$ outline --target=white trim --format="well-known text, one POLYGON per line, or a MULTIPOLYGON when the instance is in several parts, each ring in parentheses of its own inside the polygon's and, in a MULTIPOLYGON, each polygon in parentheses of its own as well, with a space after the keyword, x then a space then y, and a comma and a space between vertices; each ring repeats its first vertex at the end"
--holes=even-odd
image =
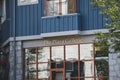
POLYGON ((27 0, 24 2, 20 2, 20 0, 18 0, 17 4, 18 2, 18 6, 30 5, 34 4, 38 4, 39 3, 38 0, 37 0, 34 2, 30 1, 32 0, 27 0))
POLYGON ((10 42, 10 38, 9 38, 2 44, 2 48, 3 47, 9 43, 10 42))
MULTIPOLYGON (((16 41, 28 40, 41 39, 42 39, 41 35, 35 35, 31 36, 26 36, 16 37, 16 41)), ((15 40, 13 39, 15 38, 11 37, 5 41, 2 45, 2 47, 3 47, 11 41, 15 40)))
MULTIPOLYGON (((87 35, 91 35, 95 34, 99 32, 108 33, 108 29, 99 29, 95 30, 91 30, 81 31, 77 30, 69 31, 57 32, 47 33, 43 33, 40 35, 24 36, 16 37, 16 41, 29 40, 42 39, 46 37, 53 37, 62 36, 75 35, 85 35, 83 36, 87 35)), ((13 41, 13 37, 11 37, 3 43, 2 46, 3 47, 11 41, 13 41)))
POLYGON ((42 33, 41 36, 42 37, 51 37, 60 36, 73 35, 79 35, 80 31, 78 30, 72 30, 74 31, 69 31, 57 32, 46 33, 42 33))
POLYGON ((107 29, 95 29, 97 30, 92 30, 80 31, 80 35, 90 35, 95 34, 100 32, 104 33, 108 33, 110 31, 107 29))

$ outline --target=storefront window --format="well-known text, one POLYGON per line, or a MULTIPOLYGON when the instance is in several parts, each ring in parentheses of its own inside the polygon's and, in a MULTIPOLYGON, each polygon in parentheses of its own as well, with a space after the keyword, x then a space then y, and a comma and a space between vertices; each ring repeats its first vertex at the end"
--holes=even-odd
POLYGON ((64 80, 62 79, 69 80, 109 80, 108 74, 109 76, 108 58, 105 53, 104 57, 96 52, 95 51, 94 45, 92 43, 88 44, 88 43, 86 44, 78 44, 72 45, 56 46, 40 47, 25 49, 24 56, 25 54, 24 60, 25 64, 24 68, 25 75, 25 79, 42 80, 64 80))
POLYGON ((66 60, 78 60, 78 45, 66 45, 66 60))
POLYGON ((59 61, 64 60, 64 46, 54 46, 56 47, 52 47, 52 60, 55 61, 59 61))
POLYGON ((78 75, 78 62, 76 61, 71 62, 67 61, 66 64, 66 78, 68 79, 72 77, 73 78, 77 77, 78 75))
POLYGON ((35 63, 36 61, 36 49, 34 48, 30 49, 26 49, 25 52, 25 61, 28 63, 35 63))
POLYGON ((80 74, 81 77, 93 77, 94 75, 94 62, 92 61, 83 61, 85 62, 81 63, 81 67, 80 74))
POLYGON ((28 79, 35 79, 36 77, 36 70, 37 72, 36 68, 36 64, 26 64, 25 67, 25 78, 28 79))
POLYGON ((50 76, 50 65, 47 63, 40 63, 42 64, 38 64, 38 78, 41 79, 48 79, 50 76))
POLYGON ((80 44, 80 60, 84 60, 93 59, 94 57, 93 48, 93 44, 80 44))
POLYGON ((48 62, 50 59, 50 48, 48 47, 40 47, 42 48, 38 48, 38 62, 48 62))

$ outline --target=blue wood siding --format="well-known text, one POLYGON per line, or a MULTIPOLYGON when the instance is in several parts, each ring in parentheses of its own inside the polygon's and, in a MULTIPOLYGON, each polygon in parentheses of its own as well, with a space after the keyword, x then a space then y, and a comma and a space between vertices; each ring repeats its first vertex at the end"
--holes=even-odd
POLYGON ((7 20, 1 25, 1 29, 2 41, 3 42, 9 38, 10 36, 10 22, 11 21, 7 20))
POLYGON ((75 30, 79 30, 80 28, 79 22, 80 24, 79 19, 80 17, 79 16, 81 15, 77 14, 71 14, 69 15, 58 16, 50 17, 46 17, 42 18, 42 33, 53 32, 68 31, 75 30))
MULTIPOLYGON (((42 18, 46 16, 44 16, 44 0, 39 0, 39 3, 37 4, 28 5, 20 6, 17 5, 17 1, 16 4, 16 14, 15 18, 16 24, 16 36, 23 36, 36 35, 40 35, 41 33, 56 32, 65 31, 76 30, 80 30, 82 31, 87 30, 100 29, 104 28, 104 23, 105 25, 106 21, 102 19, 106 16, 102 16, 104 15, 100 14, 100 10, 97 8, 93 7, 92 3, 91 5, 91 0, 77 0, 77 14, 71 15, 52 17, 42 18)), ((8 31, 10 36, 11 38, 13 35, 13 21, 14 17, 13 10, 13 0, 7 1, 7 3, 9 7, 7 11, 7 19, 11 21, 9 22, 5 22, 9 24, 4 24, 2 25, 7 25, 7 27, 6 31, 8 31)), ((6 39, 10 37, 8 35, 8 37, 6 39)), ((3 35, 4 33, 5 34, 3 30, 3 35)), ((2 29, 5 30, 4 28, 2 29)), ((5 40, 4 38, 3 40, 5 40)))
POLYGON ((2 42, 3 42, 9 38, 10 36, 10 20, 11 22, 10 17, 10 0, 6 0, 6 19, 1 25, 1 32, 2 42))
POLYGON ((80 13, 81 17, 81 21, 82 25, 81 23, 81 29, 82 31, 87 30, 100 29, 104 28, 104 24, 106 24, 103 22, 106 22, 102 19, 105 17, 101 14, 100 13, 100 9, 96 7, 94 7, 91 3, 92 0, 77 0, 77 12, 80 13))
MULTIPOLYGON (((37 35, 41 33, 41 17, 42 17, 44 12, 43 9, 44 5, 42 4, 44 4, 44 0, 39 0, 39 3, 38 4, 28 5, 20 6, 16 6, 16 36, 24 36, 33 35, 37 35)), ((11 37, 13 35, 12 33, 11 37)))

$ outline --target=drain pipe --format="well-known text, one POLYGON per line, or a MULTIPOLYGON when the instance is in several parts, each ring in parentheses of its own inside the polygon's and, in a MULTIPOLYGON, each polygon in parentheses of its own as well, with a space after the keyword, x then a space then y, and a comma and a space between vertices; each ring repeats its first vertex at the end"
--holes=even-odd
POLYGON ((16 0, 13 0, 13 49, 14 53, 13 51, 14 57, 14 80, 16 80, 16 0))

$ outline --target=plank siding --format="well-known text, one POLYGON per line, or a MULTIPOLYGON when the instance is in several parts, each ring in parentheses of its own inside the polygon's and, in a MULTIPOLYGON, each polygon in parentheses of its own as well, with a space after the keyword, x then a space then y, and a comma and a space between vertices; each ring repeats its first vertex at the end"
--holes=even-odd
MULTIPOLYGON (((40 35, 42 33, 56 32, 67 31, 78 30, 82 31, 87 30, 101 29, 104 28, 104 24, 106 23, 106 21, 102 19, 106 17, 99 13, 101 12, 100 11, 99 8, 94 8, 90 1, 92 0, 77 0, 77 14, 71 15, 67 15, 52 17, 45 17, 44 12, 44 0, 39 0, 39 2, 38 4, 26 5, 22 6, 18 6, 16 2, 16 6, 16 36, 23 36, 36 35, 40 35)), ((5 31, 9 31, 9 36, 5 39, 2 40, 6 40, 8 38, 13 36, 13 20, 14 16, 13 11, 13 0, 9 1, 8 0, 7 4, 9 3, 10 10, 7 11, 8 17, 9 18, 10 16, 10 21, 9 25, 7 25, 8 23, 7 21, 6 24, 9 28, 6 29, 10 29, 5 31)), ((4 23, 3 25, 5 25, 4 23)), ((4 32, 3 34, 5 34, 4 32)))

